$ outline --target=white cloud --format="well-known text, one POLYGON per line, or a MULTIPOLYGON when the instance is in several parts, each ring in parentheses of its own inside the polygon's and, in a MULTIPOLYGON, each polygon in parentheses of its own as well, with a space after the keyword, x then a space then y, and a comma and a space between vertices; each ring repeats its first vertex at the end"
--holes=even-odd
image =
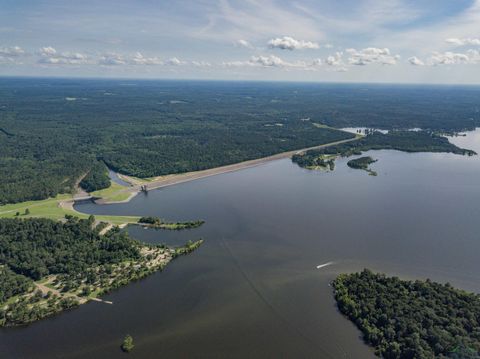
POLYGON ((89 57, 81 53, 75 52, 65 52, 59 53, 55 48, 48 46, 50 47, 43 47, 39 49, 38 54, 41 58, 37 62, 43 64, 74 65, 78 65, 91 63, 89 57))
POLYGON ((261 66, 268 67, 274 66, 276 67, 287 66, 287 62, 278 57, 273 55, 268 55, 270 56, 252 56, 250 60, 251 64, 257 64, 261 66))
POLYGON ((27 53, 21 48, 17 46, 12 46, 14 47, 0 47, 0 64, 21 64, 21 62, 20 58, 27 53))
POLYGON ((222 65, 228 67, 240 67, 244 66, 257 67, 268 67, 291 68, 307 68, 308 66, 305 62, 301 61, 295 62, 288 62, 274 55, 260 55, 256 56, 252 56, 249 60, 245 61, 237 61, 223 62, 222 65))
POLYGON ((312 42, 311 41, 297 40, 293 38, 288 36, 283 36, 285 37, 272 39, 268 42, 268 46, 271 48, 286 50, 311 49, 318 49, 319 47, 318 43, 312 42))
POLYGON ((331 55, 326 58, 325 63, 326 65, 333 66, 344 66, 342 58, 343 54, 344 53, 338 52, 337 52, 333 55, 331 55))
POLYGON ((175 57, 169 58, 171 59, 166 60, 165 64, 175 66, 183 65, 187 63, 184 61, 182 61, 175 57))
POLYGON ((50 47, 43 47, 39 49, 38 53, 39 55, 48 57, 51 56, 55 56, 57 53, 56 49, 52 47, 48 46, 50 47))
POLYGON ((299 70, 316 71, 322 68, 335 71, 347 71, 342 59, 342 53, 338 52, 336 54, 328 57, 326 59, 316 58, 312 60, 290 62, 274 55, 264 55, 252 56, 248 61, 237 61, 223 62, 221 65, 225 67, 251 67, 274 68, 279 68, 289 70, 299 70))
POLYGON ((129 63, 135 65, 161 65, 164 63, 157 57, 146 57, 139 52, 136 52, 134 56, 129 60, 129 63))
POLYGON ((470 59, 468 55, 463 53, 443 52, 445 53, 434 52, 427 61, 429 65, 433 66, 442 65, 447 65, 466 64, 470 62, 470 59))
POLYGON ((467 51, 467 55, 469 58, 469 62, 472 64, 480 64, 480 51, 476 50, 473 50, 471 49, 467 51))
POLYGON ((254 48, 252 44, 246 40, 242 39, 240 39, 235 42, 236 46, 241 47, 252 49, 254 48))
POLYGON ((480 38, 449 38, 444 41, 447 42, 447 43, 459 46, 471 45, 474 46, 480 46, 480 38))
POLYGON ((5 57, 16 57, 20 56, 25 55, 25 51, 21 48, 18 46, 15 46, 11 47, 0 47, 0 56, 5 57))
POLYGON ((110 66, 125 65, 127 64, 127 61, 124 56, 121 55, 116 53, 108 53, 100 57, 99 62, 100 65, 110 66))
POLYGON ((360 50, 352 49, 348 49, 345 51, 349 54, 348 63, 352 65, 366 65, 375 63, 385 65, 395 65, 399 59, 399 55, 391 55, 389 48, 378 48, 370 47, 360 50))
POLYGON ((190 63, 194 66, 199 67, 210 67, 213 65, 209 62, 205 61, 193 61, 190 63))
POLYGON ((101 56, 98 61, 98 64, 108 66, 130 65, 137 66, 177 66, 190 64, 199 67, 204 66, 202 67, 210 66, 210 63, 203 61, 195 61, 189 62, 181 60, 176 57, 173 57, 164 61, 163 61, 158 57, 145 57, 141 52, 137 52, 133 55, 127 55, 116 53, 108 53, 101 56))
POLYGON ((478 50, 470 49, 465 52, 467 53, 443 52, 433 52, 427 60, 423 61, 415 56, 409 58, 408 60, 410 64, 420 66, 426 65, 429 66, 452 65, 465 65, 480 64, 480 51, 478 50))
POLYGON ((424 66, 425 64, 424 62, 417 57, 415 56, 408 58, 408 62, 412 65, 419 66, 424 66))

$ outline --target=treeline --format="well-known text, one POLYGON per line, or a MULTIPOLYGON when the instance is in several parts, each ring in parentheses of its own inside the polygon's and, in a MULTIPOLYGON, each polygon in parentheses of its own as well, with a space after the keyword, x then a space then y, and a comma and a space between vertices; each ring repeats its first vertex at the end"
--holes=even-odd
POLYGON ((70 192, 80 177, 89 174, 82 185, 90 190, 104 187, 107 181, 103 171, 97 165, 99 160, 120 173, 141 177, 146 177, 200 170, 349 138, 351 135, 325 128, 318 128, 313 123, 323 123, 334 127, 359 126, 396 129, 416 127, 438 131, 459 131, 480 126, 480 114, 478 110, 479 91, 474 88, 442 88, 337 85, 222 83, 200 82, 143 82, 115 81, 87 80, 3 79, 0 85, 0 179, 0 204, 45 198, 59 193, 70 192), (66 94, 74 100, 66 101, 66 94))
POLYGON ((103 162, 97 162, 92 166, 90 170, 85 177, 81 180, 80 185, 86 192, 91 192, 107 188, 111 185, 111 182, 108 173, 108 169, 103 162))
POLYGON ((46 219, 0 219, 0 264, 5 265, 14 272, 34 280, 38 280, 50 274, 64 274, 72 276, 86 272, 90 268, 98 265, 119 263, 126 260, 132 260, 140 258, 139 243, 129 238, 126 233, 117 231, 110 231, 105 235, 99 235, 97 231, 92 228, 94 221, 93 217, 87 220, 83 220, 75 218, 70 218, 64 223, 54 221, 46 219))
POLYGON ((429 281, 406 281, 365 270, 359 273, 339 275, 333 283, 338 309, 361 329, 365 341, 375 348, 375 353, 379 356, 389 359, 469 358, 480 358, 480 299, 479 295, 452 288, 448 283, 444 285, 429 281))
POLYGON ((379 132, 375 132, 355 141, 352 141, 337 145, 308 151, 304 154, 299 154, 292 157, 293 161, 302 167, 308 167, 314 165, 319 157, 327 155, 337 155, 346 157, 354 155, 361 155, 363 151, 388 149, 406 152, 444 152, 465 155, 476 155, 474 151, 460 148, 449 142, 448 138, 424 131, 390 131, 389 133, 383 134, 379 132))

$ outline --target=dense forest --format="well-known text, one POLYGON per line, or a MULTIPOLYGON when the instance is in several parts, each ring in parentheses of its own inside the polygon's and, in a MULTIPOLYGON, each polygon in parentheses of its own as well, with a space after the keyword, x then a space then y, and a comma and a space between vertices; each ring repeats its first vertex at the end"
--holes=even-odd
POLYGON ((129 237, 127 233, 121 231, 116 227, 103 234, 99 233, 105 226, 97 226, 93 216, 84 220, 69 216, 64 223, 45 219, 0 219, 0 326, 8 326, 28 323, 81 304, 104 293, 162 269, 169 261, 177 256, 186 254, 198 248, 202 241, 190 242, 175 249, 159 246, 143 244, 129 237))
POLYGON ((472 294, 452 288, 448 283, 444 285, 430 281, 406 281, 365 270, 359 273, 339 275, 333 283, 336 301, 341 312, 354 322, 362 332, 366 342, 375 348, 376 354, 388 359, 472 358, 480 358, 480 297, 476 294, 472 294))
POLYGON ((109 187, 111 183, 108 173, 108 169, 103 162, 96 162, 91 166, 89 171, 82 179, 79 184, 81 188, 88 192, 91 192, 107 188, 109 187))
POLYGON ((474 151, 460 148, 449 142, 447 138, 436 134, 425 131, 391 131, 386 134, 379 132, 374 132, 356 141, 352 141, 337 145, 308 151, 306 153, 294 155, 291 159, 301 167, 310 167, 315 166, 319 158, 322 159, 326 156, 335 155, 344 156, 361 155, 363 151, 388 149, 409 152, 446 152, 463 155, 472 155, 476 154, 474 151))
POLYGON ((102 236, 92 229, 94 219, 91 216, 89 220, 79 220, 73 217, 62 223, 46 219, 31 219, 27 220, 7 219, 0 219, 0 264, 6 265, 16 273, 37 280, 51 274, 63 274, 74 275, 85 272, 89 268, 97 265, 118 263, 127 260, 134 260, 140 257, 138 242, 131 240, 125 232, 115 232, 102 236))
POLYGON ((270 155, 275 153, 308 147, 348 138, 349 134, 315 125, 319 123, 334 127, 359 126, 394 129, 417 128, 451 132, 474 128, 480 125, 479 90, 471 87, 446 88, 442 87, 403 86, 217 82, 36 79, 11 79, 2 79, 0 90, 0 204, 45 198, 59 193, 71 191, 78 179, 87 175, 81 185, 88 190, 105 188, 107 181, 102 163, 121 173, 139 177, 146 177, 204 169, 270 155))

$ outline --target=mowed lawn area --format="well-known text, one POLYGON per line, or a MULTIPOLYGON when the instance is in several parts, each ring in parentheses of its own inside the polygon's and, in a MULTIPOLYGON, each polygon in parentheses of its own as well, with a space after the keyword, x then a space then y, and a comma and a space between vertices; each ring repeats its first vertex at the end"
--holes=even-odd
MULTIPOLYGON (((39 217, 60 220, 65 218, 65 215, 70 215, 82 218, 88 218, 89 214, 84 214, 71 209, 62 207, 60 202, 72 200, 72 195, 68 194, 63 194, 56 197, 38 201, 30 201, 0 206, 0 218, 24 218, 39 217)), ((110 216, 96 215, 95 218, 99 221, 107 222, 118 225, 128 223, 137 223, 140 217, 136 216, 110 216)), ((103 190, 108 191, 109 189, 103 190)))
POLYGON ((118 184, 112 181, 110 187, 100 190, 89 193, 95 197, 100 197, 106 201, 111 202, 119 202, 128 200, 133 193, 126 191, 127 187, 118 184))

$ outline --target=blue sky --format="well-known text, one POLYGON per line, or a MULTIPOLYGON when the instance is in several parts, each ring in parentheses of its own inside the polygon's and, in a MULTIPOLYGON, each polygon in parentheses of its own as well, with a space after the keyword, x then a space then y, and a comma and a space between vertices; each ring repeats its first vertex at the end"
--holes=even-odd
POLYGON ((480 84, 480 0, 327 0, 275 1, 271 0, 165 1, 143 0, 36 0, 0 0, 0 75, 209 79, 366 82, 469 83, 480 84))

